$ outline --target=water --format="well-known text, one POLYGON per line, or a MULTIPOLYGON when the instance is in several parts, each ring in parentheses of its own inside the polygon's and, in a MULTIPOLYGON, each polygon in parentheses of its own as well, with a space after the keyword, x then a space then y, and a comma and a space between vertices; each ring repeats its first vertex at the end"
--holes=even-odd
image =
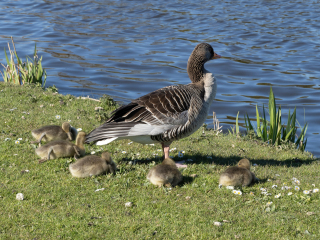
MULTIPOLYGON (((0 1, 0 49, 6 47, 11 35, 14 37, 18 54, 22 57, 32 53, 36 42, 48 74, 47 86, 56 85, 62 94, 84 95, 98 98, 103 94, 107 94, 124 103, 162 87, 175 84, 188 84, 190 81, 186 72, 187 59, 198 42, 209 42, 223 58, 208 62, 205 67, 216 75, 218 82, 218 90, 216 99, 210 110, 215 111, 225 131, 233 125, 238 112, 243 124, 243 115, 247 112, 251 117, 255 117, 255 105, 267 104, 271 85, 275 94, 277 103, 281 105, 284 114, 296 106, 300 124, 308 123, 307 139, 307 149, 319 157, 320 151, 319 147, 320 85, 320 63, 320 1, 244 1, 210 1, 172 0, 167 6, 163 1, 147 0, 118 1, 88 0, 84 1, 30 0, 0 1)), ((0 62, 5 63, 4 54, 0 52, 0 62)), ((208 116, 208 123, 211 123, 212 116, 208 116)))

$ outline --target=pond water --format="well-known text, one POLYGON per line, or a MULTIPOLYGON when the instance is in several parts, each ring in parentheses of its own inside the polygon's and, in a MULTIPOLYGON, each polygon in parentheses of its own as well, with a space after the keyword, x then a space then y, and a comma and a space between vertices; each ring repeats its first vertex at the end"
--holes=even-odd
MULTIPOLYGON (((239 111, 240 122, 244 123, 244 113, 255 118, 255 105, 267 104, 271 85, 278 103, 282 108, 284 121, 289 109, 293 110, 296 105, 298 120, 301 125, 308 123, 307 138, 308 136, 307 150, 320 157, 319 139, 320 94, 320 1, 279 1, 269 0, 209 1, 173 0, 166 5, 164 1, 148 0, 113 1, 95 0, 13 0, 0 2, 0 49, 5 49, 12 35, 15 41, 17 51, 20 56, 32 55, 35 43, 37 43, 38 55, 43 57, 43 65, 48 72, 47 86, 55 85, 61 94, 86 95, 97 98, 106 93, 119 101, 127 103, 134 99, 159 88, 170 85, 190 83, 186 70, 188 57, 196 45, 201 42, 209 42, 216 52, 224 57, 207 63, 206 68, 215 74, 218 80, 218 92, 210 110, 215 112, 225 132, 235 123, 235 117, 239 111)), ((0 62, 5 63, 5 56, 1 50, 0 62)), ((210 124, 212 120, 212 114, 206 122, 210 124)))

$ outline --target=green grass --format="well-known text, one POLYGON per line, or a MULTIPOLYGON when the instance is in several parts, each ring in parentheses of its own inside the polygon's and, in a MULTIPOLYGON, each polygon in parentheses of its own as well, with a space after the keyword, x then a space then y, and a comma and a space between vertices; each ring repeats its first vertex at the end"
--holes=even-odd
POLYGON ((188 167, 183 172, 184 182, 175 188, 158 188, 150 184, 146 179, 146 175, 151 167, 160 162, 161 153, 159 144, 154 146, 135 143, 129 144, 126 140, 115 142, 105 146, 86 145, 87 154, 94 151, 99 155, 103 151, 108 150, 118 164, 118 171, 115 176, 107 175, 82 179, 73 178, 67 168, 72 158, 58 159, 39 164, 32 143, 31 130, 47 124, 59 124, 70 119, 73 126, 87 132, 101 124, 100 120, 108 116, 117 104, 105 97, 101 103, 91 100, 77 99, 70 95, 63 96, 28 84, 22 87, 0 83, 0 153, 0 224, 0 239, 155 239, 235 239, 235 235, 241 239, 320 239, 319 205, 320 193, 306 195, 301 191, 318 188, 320 183, 319 174, 320 165, 318 160, 311 157, 311 153, 298 151, 293 143, 273 147, 254 138, 220 134, 216 136, 214 131, 207 130, 202 135, 202 128, 190 137, 173 143, 171 147, 177 149, 171 153, 175 160, 192 160, 187 163, 188 167), (234 195, 230 189, 218 188, 219 174, 229 166, 233 165, 243 157, 250 159, 253 164, 258 164, 251 169, 261 181, 244 189, 241 196, 234 195), (300 180, 300 191, 291 190, 293 195, 287 196, 288 191, 279 189, 285 184, 292 187, 296 185, 292 183, 293 176, 300 180), (19 201, 15 199, 16 193, 24 193, 25 200, 19 201), (262 195, 259 188, 267 188, 271 196, 262 195), (214 226, 214 222, 231 221, 219 227, 214 226), (125 202, 133 202, 133 207, 125 208, 125 202), (185 151, 183 158, 178 158, 178 151, 185 151), (93 109, 100 106, 106 110, 98 112, 93 109), (266 204, 270 201, 274 202, 268 210, 266 204), (14 143, 18 138, 22 138, 19 145, 14 143), (279 193, 283 193, 280 198, 273 197, 279 193), (95 192, 102 187, 106 190, 95 192), (60 115, 61 119, 56 119, 56 115, 60 115), (190 176, 197 173, 195 178, 190 176), (308 216, 308 212, 315 213, 308 216), (277 188, 271 188, 276 184, 277 188))

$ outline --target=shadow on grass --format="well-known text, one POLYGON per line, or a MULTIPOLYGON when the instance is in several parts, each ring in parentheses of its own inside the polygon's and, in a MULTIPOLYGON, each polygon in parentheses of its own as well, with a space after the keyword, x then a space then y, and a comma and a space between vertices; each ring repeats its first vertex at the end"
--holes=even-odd
MULTIPOLYGON (((208 160, 207 155, 196 154, 194 155, 186 155, 182 158, 173 158, 174 161, 179 162, 184 160, 186 165, 195 164, 211 164, 227 166, 233 166, 237 164, 240 160, 245 157, 239 157, 237 156, 225 158, 225 157, 213 157, 208 160), (192 161, 188 161, 188 159, 192 159, 192 161)), ((320 161, 318 159, 310 160, 301 160, 296 158, 294 159, 289 159, 280 161, 272 159, 266 160, 267 159, 253 160, 249 159, 252 165, 256 164, 260 166, 278 166, 295 167, 299 167, 303 165, 309 165, 316 161, 320 161)), ((125 163, 134 165, 137 164, 148 164, 154 161, 156 164, 160 164, 162 162, 162 158, 141 159, 131 160, 123 158, 119 163, 125 163)))

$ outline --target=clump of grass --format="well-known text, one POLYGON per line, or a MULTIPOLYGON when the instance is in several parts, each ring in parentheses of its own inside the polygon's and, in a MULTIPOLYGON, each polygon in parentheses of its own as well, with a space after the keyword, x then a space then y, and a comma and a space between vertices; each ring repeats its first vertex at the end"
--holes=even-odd
POLYGON ((1 64, 4 68, 3 73, 1 72, 4 82, 9 83, 13 83, 18 85, 22 85, 26 83, 33 83, 38 84, 44 88, 46 81, 46 77, 47 75, 45 70, 42 66, 42 57, 39 59, 37 55, 36 43, 34 51, 33 59, 28 56, 27 55, 26 62, 22 62, 17 53, 14 42, 11 36, 12 45, 14 50, 11 50, 9 42, 8 47, 10 58, 10 60, 8 56, 5 47, 4 49, 7 65, 1 64), (16 59, 17 62, 15 62, 15 57, 16 59))
MULTIPOLYGON (((263 117, 260 116, 257 104, 256 107, 256 116, 257 126, 256 130, 252 125, 248 113, 245 117, 245 125, 248 132, 255 132, 257 136, 263 140, 263 141, 268 142, 274 145, 280 145, 283 143, 291 142, 295 144, 297 148, 304 152, 307 142, 306 134, 307 128, 307 122, 302 129, 296 118, 296 107, 291 115, 289 110, 287 125, 282 124, 281 117, 281 107, 280 105, 277 112, 276 105, 275 98, 271 87, 270 89, 269 102, 268 106, 269 108, 269 122, 266 118, 265 109, 263 105, 263 117), (297 132, 296 121, 301 129, 301 133, 298 137, 297 132)), ((238 125, 238 121, 236 121, 237 126, 238 125)), ((236 119, 238 120, 238 115, 236 119)))

